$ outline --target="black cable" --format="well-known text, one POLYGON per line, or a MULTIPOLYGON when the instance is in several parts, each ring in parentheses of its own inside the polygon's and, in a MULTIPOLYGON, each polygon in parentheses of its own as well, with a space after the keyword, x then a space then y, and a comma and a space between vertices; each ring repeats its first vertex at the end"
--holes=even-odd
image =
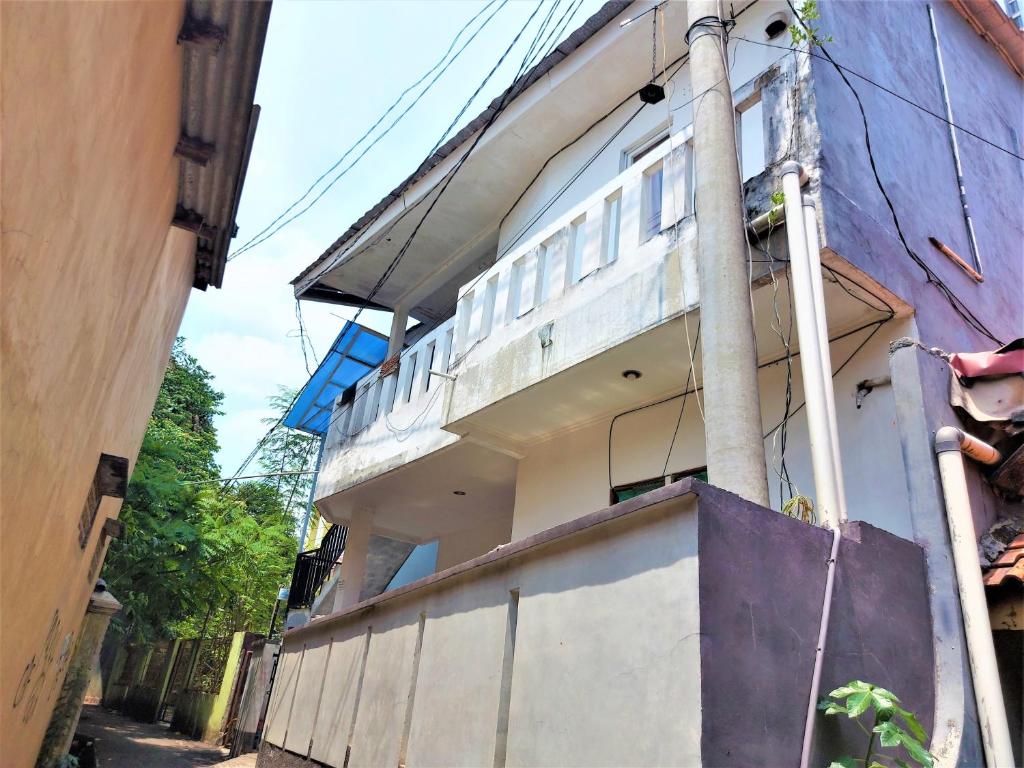
POLYGON ((459 30, 441 59, 413 84, 406 88, 378 119, 349 147, 341 157, 317 178, 303 194, 268 225, 229 256, 228 261, 264 242, 315 205, 331 187, 346 174, 418 104, 470 44, 508 2, 504 0, 484 21, 409 105, 405 107, 395 120, 380 134, 314 198, 311 203, 268 234, 275 225, 311 194, 318 185, 356 150, 359 145, 387 118, 408 93, 418 86, 444 62, 464 32, 498 0, 491 0, 459 30))
MULTIPOLYGON (((703 390, 703 384, 662 399, 626 410, 615 415, 609 424, 608 443, 608 474, 609 488, 615 488, 612 484, 612 470, 611 451, 613 431, 616 422, 619 418, 654 407, 658 406, 703 390)), ((866 345, 874 336, 883 325, 889 322, 891 318, 885 318, 858 327, 829 339, 830 344, 839 341, 868 328, 873 328, 872 332, 867 336, 832 374, 833 379, 839 374, 866 345)), ((786 360, 788 356, 784 356, 770 360, 757 366, 759 370, 775 365, 786 360)), ((766 439, 782 425, 781 421, 763 435, 762 439, 766 439)), ((805 402, 792 411, 791 417, 804 408, 805 402)), ((801 353, 795 352, 791 357, 797 357, 801 353)))
MULTIPOLYGON (((953 122, 941 115, 864 75, 844 65, 839 64, 827 54, 821 55, 809 50, 801 50, 796 48, 763 42, 737 35, 733 38, 755 45, 789 51, 799 54, 805 54, 829 62, 838 69, 842 70, 856 77, 940 121, 1018 160, 1024 160, 1023 156, 953 122)), ((824 46, 819 44, 820 49, 825 53, 824 46)))
MULTIPOLYGON (((666 455, 662 473, 662 477, 667 476, 670 459, 677 438, 684 414, 687 401, 687 392, 694 374, 692 362, 689 367, 686 381, 684 385, 684 391, 678 417, 666 455)), ((699 341, 701 328, 699 319, 692 346, 689 352, 689 360, 694 361, 699 341)), ((684 317, 683 322, 687 322, 684 317)))
MULTIPOLYGON (((899 239, 906 253, 925 273, 928 282, 934 285, 946 299, 952 308, 968 325, 1002 347, 1003 342, 990 331, 985 325, 970 309, 941 279, 909 245, 893 203, 880 177, 871 144, 870 129, 864 106, 859 94, 847 77, 842 67, 833 59, 824 46, 819 45, 823 54, 835 68, 840 77, 853 95, 861 116, 864 132, 864 139, 870 165, 875 182, 887 205, 896 228, 899 239)), ((806 26, 789 0, 786 1, 794 15, 810 34, 814 34, 806 26)))

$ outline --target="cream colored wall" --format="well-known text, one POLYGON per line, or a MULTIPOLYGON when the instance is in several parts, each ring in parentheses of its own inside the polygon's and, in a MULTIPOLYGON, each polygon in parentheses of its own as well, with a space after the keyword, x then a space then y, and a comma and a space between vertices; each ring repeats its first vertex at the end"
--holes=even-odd
POLYGON ((481 524, 475 527, 463 530, 439 539, 437 559, 435 571, 440 571, 484 554, 499 545, 509 543, 512 520, 511 509, 509 515, 487 515, 481 524))
MULTIPOLYGON (((866 521, 910 540, 912 533, 904 467, 895 424, 895 410, 890 387, 876 388, 856 409, 855 392, 858 381, 888 375, 888 344, 907 330, 901 323, 891 322, 872 338, 835 379, 836 402, 850 518, 866 521)), ((607 506, 610 502, 608 449, 610 420, 606 419, 531 447, 519 463, 512 534, 514 541, 607 506)), ((616 486, 699 467, 705 463, 703 422, 694 395, 689 395, 682 423, 665 472, 665 460, 679 414, 680 399, 619 418, 613 432, 611 485, 616 486)), ((814 497, 805 414, 802 410, 790 419, 786 462, 797 492, 814 497)), ((785 365, 780 363, 759 370, 763 428, 765 432, 781 420, 785 393, 785 365)), ((765 441, 772 507, 781 508, 778 469, 781 457, 771 438, 765 441)), ((831 345, 833 364, 837 368, 871 332, 869 328, 831 345)), ((793 409, 803 403, 798 355, 793 365, 793 409)), ((686 353, 681 339, 680 354, 686 353)), ((785 487, 781 500, 789 496, 785 487)))
POLYGON ((183 2, 113 3, 36 3, 0 4, 2 35, 2 361, 2 468, 0 676, 0 763, 14 768, 33 765, 92 586, 88 572, 105 518, 118 516, 120 502, 104 498, 85 549, 79 549, 77 524, 101 451, 135 459, 192 283, 194 235, 169 228, 176 201, 179 164, 172 153, 180 131, 181 54, 175 40, 185 11, 183 2))

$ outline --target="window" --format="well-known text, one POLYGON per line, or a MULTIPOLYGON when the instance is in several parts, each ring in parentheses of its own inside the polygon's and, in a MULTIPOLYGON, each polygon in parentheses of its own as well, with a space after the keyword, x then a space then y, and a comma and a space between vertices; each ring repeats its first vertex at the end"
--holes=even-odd
POLYGON ((676 473, 663 477, 658 477, 614 487, 611 492, 611 503, 615 504, 640 495, 688 477, 694 477, 707 483, 708 477, 706 466, 676 473))
POLYGON ((763 120, 763 107, 759 92, 740 105, 737 110, 737 142, 740 155, 741 175, 743 182, 759 174, 766 168, 763 120))

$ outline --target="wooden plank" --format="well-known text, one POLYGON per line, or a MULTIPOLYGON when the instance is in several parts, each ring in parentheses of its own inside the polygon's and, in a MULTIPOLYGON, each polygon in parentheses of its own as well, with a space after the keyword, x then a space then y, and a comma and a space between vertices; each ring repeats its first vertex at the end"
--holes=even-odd
POLYGON ((189 13, 185 19, 177 38, 177 43, 207 50, 213 53, 218 52, 227 38, 226 30, 208 21, 197 19, 189 13))
POLYGON ((199 165, 205 167, 213 156, 216 150, 215 145, 198 138, 182 134, 175 148, 174 153, 176 156, 181 157, 199 165))

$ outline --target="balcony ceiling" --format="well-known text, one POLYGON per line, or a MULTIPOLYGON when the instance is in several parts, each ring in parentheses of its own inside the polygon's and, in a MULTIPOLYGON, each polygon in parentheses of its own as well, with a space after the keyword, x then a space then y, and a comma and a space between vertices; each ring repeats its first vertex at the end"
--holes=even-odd
MULTIPOLYGON (((451 182, 396 269, 373 300, 388 308, 404 303, 418 320, 438 320, 452 313, 458 288, 494 261, 499 221, 551 154, 582 133, 624 97, 650 79, 650 16, 621 28, 620 21, 650 6, 639 3, 634 11, 625 3, 608 3, 522 80, 529 85, 491 126, 451 182)), ((294 281, 296 297, 330 300, 340 303, 361 303, 399 251, 433 199, 439 182, 473 141, 467 141, 491 115, 490 107, 340 238, 294 281), (419 206, 395 224, 405 207, 421 201, 419 206)), ((685 3, 668 3, 665 15, 669 63, 683 54, 687 12, 685 3)))
POLYGON ((460 442, 366 482, 317 502, 318 508, 334 523, 348 523, 354 509, 372 509, 373 530, 378 534, 416 543, 425 543, 447 534, 481 525, 489 518, 510 518, 515 497, 516 459, 465 441, 460 442))

